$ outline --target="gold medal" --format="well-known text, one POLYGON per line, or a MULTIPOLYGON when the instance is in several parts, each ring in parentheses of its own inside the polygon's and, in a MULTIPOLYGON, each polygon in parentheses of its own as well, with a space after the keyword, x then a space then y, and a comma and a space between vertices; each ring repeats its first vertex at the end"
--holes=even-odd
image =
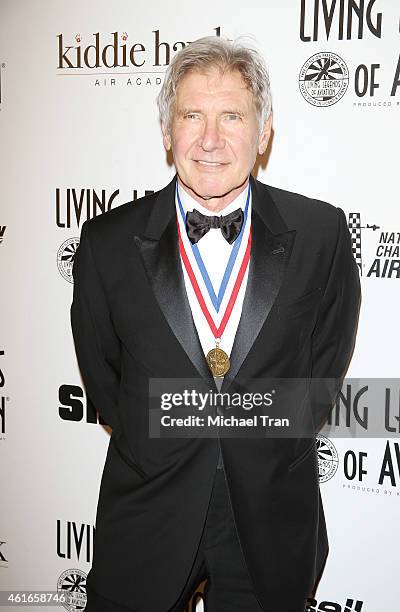
POLYGON ((222 377, 229 371, 230 367, 230 361, 227 353, 218 346, 220 339, 216 339, 216 347, 210 350, 207 354, 206 359, 209 367, 214 377, 222 377))

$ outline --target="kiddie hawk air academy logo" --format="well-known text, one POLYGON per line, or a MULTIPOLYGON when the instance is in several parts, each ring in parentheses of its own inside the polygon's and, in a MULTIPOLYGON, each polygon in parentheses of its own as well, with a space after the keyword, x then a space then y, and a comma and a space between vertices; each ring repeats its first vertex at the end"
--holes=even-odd
POLYGON ((344 95, 347 90, 349 82, 349 74, 347 66, 343 59, 335 53, 329 52, 319 52, 308 59, 301 68, 299 76, 299 85, 300 91, 306 101, 315 106, 331 106, 340 100, 344 95))
POLYGON ((338 467, 338 454, 336 448, 330 439, 320 434, 316 435, 316 445, 318 462, 319 482, 322 483, 328 481, 336 474, 338 467))
POLYGON ((57 591, 60 596, 62 595, 62 605, 69 612, 76 612, 85 609, 87 600, 86 587, 86 573, 78 569, 66 569, 60 576, 57 583, 57 591))
POLYGON ((58 269, 62 277, 69 282, 73 283, 72 269, 75 255, 77 249, 79 245, 80 240, 77 236, 66 240, 62 244, 58 250, 57 255, 57 263, 58 269))
POLYGON ((386 231, 380 231, 379 234, 374 233, 382 228, 375 224, 362 225, 361 213, 357 212, 350 212, 348 216, 348 226, 351 237, 353 254, 361 275, 368 277, 379 278, 400 278, 400 232, 386 231), (371 230, 364 234, 362 230, 371 230), (366 245, 364 245, 364 239, 366 239, 366 245))
MULTIPOLYGON (((133 32, 124 31, 66 34, 61 32, 57 36, 57 74, 67 76, 81 75, 94 76, 93 85, 97 87, 125 85, 130 86, 161 86, 163 75, 174 54, 191 43, 185 34, 171 40, 158 29, 151 32, 133 32)), ((211 28, 211 31, 199 33, 195 38, 206 35, 221 36, 221 26, 211 28)))

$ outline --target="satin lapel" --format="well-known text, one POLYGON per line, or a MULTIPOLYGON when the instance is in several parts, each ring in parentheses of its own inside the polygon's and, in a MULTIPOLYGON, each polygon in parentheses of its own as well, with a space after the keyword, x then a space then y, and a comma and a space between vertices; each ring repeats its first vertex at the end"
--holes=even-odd
POLYGON ((296 231, 288 229, 286 224, 280 215, 265 185, 251 178, 252 194, 252 244, 248 280, 245 293, 241 315, 230 357, 231 366, 228 375, 224 376, 221 392, 226 391, 241 368, 270 312, 283 281, 285 271, 292 252, 296 231))
POLYGON ((161 191, 155 204, 146 229, 146 236, 135 235, 134 240, 142 258, 152 289, 167 322, 197 371, 192 377, 200 375, 204 378, 208 378, 213 382, 203 351, 192 315, 189 301, 187 295, 180 258, 176 219, 175 196, 175 178, 165 189, 161 191))

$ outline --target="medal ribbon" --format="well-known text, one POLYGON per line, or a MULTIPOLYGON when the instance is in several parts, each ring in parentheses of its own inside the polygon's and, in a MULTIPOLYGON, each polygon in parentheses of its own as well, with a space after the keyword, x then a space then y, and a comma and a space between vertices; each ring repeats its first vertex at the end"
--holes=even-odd
MULTIPOLYGON (((197 244, 190 244, 204 282, 211 300, 217 313, 218 313, 224 296, 226 288, 232 272, 238 253, 241 243, 247 219, 250 197, 250 181, 249 183, 247 197, 244 212, 244 218, 241 230, 235 241, 229 257, 228 263, 223 276, 218 294, 218 296, 216 295, 210 279, 199 250, 197 244)), ((179 194, 178 181, 176 183, 176 193, 183 223, 185 223, 185 215, 179 194)))
POLYGON ((180 232, 179 223, 177 221, 180 253, 193 288, 202 311, 215 338, 221 338, 229 319, 239 292, 247 266, 249 262, 250 256, 252 236, 252 229, 250 225, 249 236, 247 246, 233 289, 224 314, 219 327, 217 328, 210 314, 203 297, 184 247, 180 232))

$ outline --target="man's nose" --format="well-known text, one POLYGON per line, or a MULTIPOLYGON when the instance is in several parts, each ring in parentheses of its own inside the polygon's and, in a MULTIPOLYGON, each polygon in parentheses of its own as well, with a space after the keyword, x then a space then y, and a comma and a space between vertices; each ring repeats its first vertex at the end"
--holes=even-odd
POLYGON ((210 151, 223 148, 225 145, 225 141, 221 133, 221 131, 217 121, 215 120, 207 120, 204 125, 203 131, 200 137, 199 141, 199 145, 206 151, 210 151))

